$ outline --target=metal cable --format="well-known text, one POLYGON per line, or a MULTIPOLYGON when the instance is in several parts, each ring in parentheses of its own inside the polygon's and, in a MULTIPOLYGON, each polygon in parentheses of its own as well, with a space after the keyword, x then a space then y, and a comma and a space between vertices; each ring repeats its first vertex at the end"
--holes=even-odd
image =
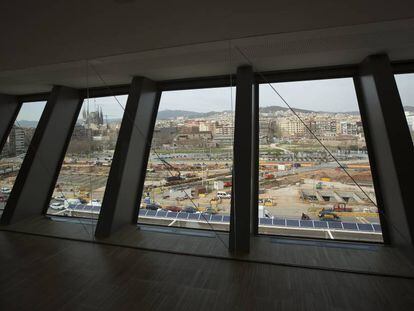
MULTIPOLYGON (((114 98, 118 104, 124 112, 124 114, 133 125, 134 129, 135 128, 146 142, 146 138, 145 136, 138 127, 135 122, 129 115, 125 110, 123 106, 119 101, 109 85, 106 82, 93 65, 90 62, 89 64, 95 73, 114 98)), ((175 167, 168 162, 168 161, 161 157, 157 151, 152 147, 151 142, 147 142, 147 146, 152 150, 158 159, 164 166, 169 174, 174 177, 170 167, 175 167)), ((228 246, 216 231, 212 225, 201 211, 201 215, 205 221, 214 233, 215 235, 220 241, 227 250, 228 246)), ((177 188, 181 191, 184 192, 185 196, 189 199, 194 207, 198 210, 197 206, 189 194, 184 190, 186 189, 182 188, 177 188)), ((174 168, 177 172, 181 174, 181 173, 178 169, 174 168)))
MULTIPOLYGON (((273 91, 283 102, 288 108, 299 120, 306 128, 309 132, 333 159, 352 181, 361 191, 368 199, 377 209, 379 214, 385 214, 383 210, 378 207, 378 206, 363 189, 359 184, 347 170, 339 161, 330 151, 310 128, 293 108, 289 104, 285 99, 274 87, 261 72, 256 67, 256 71, 265 82, 265 83, 269 85, 273 91)), ((403 234, 401 232, 397 227, 390 222, 387 222, 387 225, 391 226, 398 234, 401 237, 408 243, 411 244, 411 241, 403 234)), ((252 61, 249 58, 238 46, 235 46, 236 49, 249 64, 254 68, 252 61)))

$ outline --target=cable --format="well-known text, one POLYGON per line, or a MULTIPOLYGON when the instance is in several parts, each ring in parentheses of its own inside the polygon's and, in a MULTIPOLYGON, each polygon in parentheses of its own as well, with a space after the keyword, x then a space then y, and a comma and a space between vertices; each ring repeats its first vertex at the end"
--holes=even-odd
MULTIPOLYGON (((345 173, 374 206, 378 208, 378 206, 356 181, 353 177, 347 170, 332 153, 322 142, 306 123, 299 115, 287 102, 284 98, 274 87, 266 78, 260 71, 256 71, 261 77, 271 88, 289 109, 299 120, 305 127, 308 131, 317 141, 324 149, 334 160, 345 173)), ((252 67, 253 66, 251 62, 243 52, 235 45, 236 50, 238 50, 243 57, 247 60, 252 67)))
MULTIPOLYGON (((377 209, 379 214, 385 214, 383 210, 378 207, 378 206, 364 190, 348 171, 330 151, 317 136, 309 127, 306 123, 292 107, 288 103, 285 99, 274 87, 261 72, 256 67, 256 71, 265 82, 265 83, 269 85, 273 91, 283 102, 288 108, 299 120, 316 140, 333 159, 352 181, 368 199, 377 209)), ((400 231, 397 227, 390 222, 387 222, 387 225, 390 225, 407 243, 411 244, 411 241, 403 234, 400 231)), ((237 46, 235 46, 236 49, 249 64, 253 69, 254 67, 252 61, 248 58, 246 54, 237 46)))
MULTIPOLYGON (((52 175, 48 168, 47 167, 44 163, 42 158, 40 156, 39 159, 38 157, 39 161, 40 164, 46 172, 50 175, 52 175)), ((25 140, 26 145, 27 143, 28 149, 32 148, 32 151, 33 149, 35 153, 36 151, 29 140, 28 139, 26 135, 25 136, 24 138, 25 140)), ((24 130, 24 129, 20 124, 18 120, 15 120, 14 125, 15 127, 21 129, 23 132, 24 130)), ((59 187, 59 191, 63 197, 64 201, 69 204, 67 199, 65 195, 59 187)), ((88 230, 83 223, 79 220, 80 223, 87 234, 89 236, 90 234, 88 230)))
MULTIPOLYGON (((98 77, 109 91, 123 111, 125 116, 127 117, 134 127, 142 137, 144 141, 146 141, 146 137, 137 126, 134 121, 125 110, 123 106, 119 101, 114 93, 110 87, 96 69, 90 62, 89 64, 92 69, 98 77)), ((149 147, 153 152, 161 163, 162 163, 171 177, 175 177, 174 176, 170 168, 175 167, 168 162, 168 161, 161 157, 157 151, 152 147, 151 142, 147 142, 147 147, 149 147)), ((215 235, 221 242, 226 249, 228 249, 228 246, 217 233, 211 223, 207 219, 204 213, 200 214, 211 229, 215 234, 215 235)), ((190 200, 193 206, 198 210, 197 206, 191 197, 182 186, 178 185, 180 191, 184 192, 185 196, 190 200)), ((181 172, 178 169, 174 168, 178 172, 181 176, 181 172)))

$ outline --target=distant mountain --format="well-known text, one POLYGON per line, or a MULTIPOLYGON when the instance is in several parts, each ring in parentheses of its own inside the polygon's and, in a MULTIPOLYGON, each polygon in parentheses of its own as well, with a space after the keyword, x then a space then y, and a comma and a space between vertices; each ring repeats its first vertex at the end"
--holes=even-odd
MULTIPOLYGON (((282 111, 286 111, 290 110, 290 109, 286 107, 276 106, 266 106, 268 107, 263 107, 258 110, 263 113, 268 113, 282 111)), ((315 111, 302 109, 296 108, 292 107, 294 108, 295 112, 306 113, 313 113, 317 111, 315 111)))
POLYGON ((164 120, 175 119, 179 117, 190 118, 198 118, 209 117, 220 113, 227 112, 231 112, 229 111, 224 111, 220 112, 212 111, 204 113, 182 110, 163 110, 158 112, 157 118, 160 119, 164 120))
POLYGON ((22 120, 16 121, 17 124, 16 125, 23 128, 36 128, 38 123, 38 121, 22 120))
POLYGON ((404 111, 409 112, 414 112, 414 107, 412 106, 404 106, 404 111))

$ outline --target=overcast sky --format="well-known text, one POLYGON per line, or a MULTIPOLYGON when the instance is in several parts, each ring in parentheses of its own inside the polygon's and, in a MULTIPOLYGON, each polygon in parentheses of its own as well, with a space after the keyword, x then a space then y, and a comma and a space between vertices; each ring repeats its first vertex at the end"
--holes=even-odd
MULTIPOLYGON (((343 79, 317 80, 311 81, 279 83, 273 85, 275 89, 279 92, 292 107, 318 111, 340 112, 355 111, 358 109, 355 91, 353 87, 353 82, 351 78, 343 79)), ((234 109, 235 92, 235 88, 214 88, 212 89, 206 89, 164 92, 161 97, 160 110, 186 110, 199 112, 220 111, 234 109)), ((105 98, 89 99, 89 106, 91 111, 95 110, 95 106, 101 106, 104 114, 110 119, 117 118, 121 118, 123 114, 123 110, 113 97, 103 97, 105 98)), ((402 99, 403 105, 414 106, 414 74, 405 74, 396 76, 397 83, 402 99)), ((43 110, 45 102, 24 103, 18 116, 17 120, 38 120, 43 110)), ((275 105, 285 107, 285 105, 274 92, 269 85, 265 84, 260 86, 260 107, 273 106, 275 105)), ((124 108, 127 96, 117 96, 118 100, 124 108)), ((88 104, 84 103, 82 109, 88 104)))

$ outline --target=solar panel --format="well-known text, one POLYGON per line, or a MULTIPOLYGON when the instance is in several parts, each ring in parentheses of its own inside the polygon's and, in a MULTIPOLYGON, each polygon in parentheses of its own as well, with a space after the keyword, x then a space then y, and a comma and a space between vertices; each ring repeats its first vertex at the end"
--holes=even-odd
POLYGON ((314 228, 313 227, 313 221, 311 220, 300 220, 300 227, 314 228))
POLYGON ((358 223, 357 225, 358 225, 360 231, 372 231, 374 230, 371 224, 362 224, 358 223))
POLYGON ((158 210, 160 211, 157 211, 156 216, 159 217, 166 217, 167 213, 167 211, 162 210, 158 210))
POLYGON ((260 218, 259 220, 259 224, 264 225, 272 225, 272 219, 268 218, 260 218))
POLYGON ((332 221, 328 221, 328 224, 329 228, 334 229, 343 229, 342 224, 341 222, 332 221))
POLYGON ((178 212, 177 219, 187 219, 189 214, 185 212, 180 212, 179 214, 178 212))
POLYGON ((356 224, 356 223, 343 222, 342 225, 343 223, 343 228, 347 230, 358 230, 358 228, 356 224))
POLYGON ((278 226, 286 226, 286 220, 284 219, 273 219, 273 225, 278 226))
POLYGON ((299 227, 299 220, 288 220, 290 219, 286 220, 286 226, 295 227, 299 227))
POLYGON ((189 214, 188 219, 195 220, 199 220, 200 216, 200 214, 198 213, 191 213, 193 214, 189 214))
POLYGON ((200 215, 200 221, 204 221, 208 222, 210 221, 211 215, 209 214, 204 214, 204 213, 200 215))
POLYGON ((154 217, 156 215, 157 211, 153 210, 148 210, 146 216, 149 217, 154 217))
POLYGON ((223 218, 223 216, 221 215, 212 215, 211 217, 211 221, 217 222, 221 222, 223 218))
POLYGON ((178 214, 179 213, 175 212, 169 211, 166 216, 168 218, 176 218, 178 214))
MULTIPOLYGON (((309 220, 287 219, 283 219, 279 218, 275 219, 265 218, 259 218, 259 225, 296 227, 322 229, 338 229, 359 231, 382 232, 380 224, 367 224, 347 222, 331 221, 309 220)), ((152 210, 140 209, 138 214, 142 217, 165 217, 173 219, 192 220, 206 222, 217 222, 230 223, 230 215, 218 215, 220 214, 213 215, 205 213, 202 214, 198 213, 176 212, 161 210, 156 211, 152 210)), ((99 212, 100 207, 83 205, 78 205, 76 206, 70 206, 69 209, 86 211, 87 210, 99 212)))
POLYGON ((314 221, 314 227, 317 228, 328 228, 328 223, 325 221, 314 221))
POLYGON ((373 227, 375 232, 382 232, 381 225, 379 224, 372 224, 373 227))

